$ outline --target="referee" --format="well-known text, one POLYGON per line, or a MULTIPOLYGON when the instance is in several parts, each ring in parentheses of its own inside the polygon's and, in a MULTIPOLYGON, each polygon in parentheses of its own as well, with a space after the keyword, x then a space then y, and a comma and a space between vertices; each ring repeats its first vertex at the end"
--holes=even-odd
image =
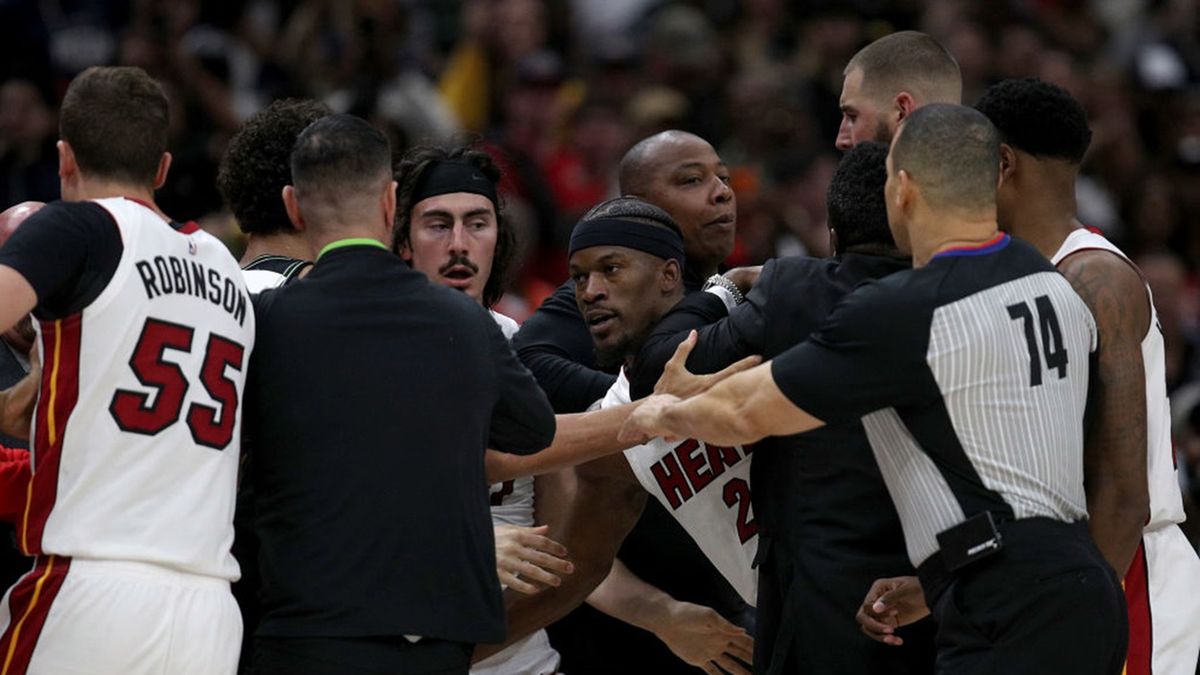
POLYGON ((1119 582, 1089 537, 1083 484, 1082 423, 1087 394, 1088 360, 1097 343, 1092 315, 1070 286, 1036 250, 997 232, 995 197, 999 164, 999 134, 981 113, 959 106, 934 104, 914 112, 894 140, 888 157, 887 208, 897 246, 913 253, 914 268, 861 287, 845 299, 811 340, 686 402, 664 395, 646 401, 627 424, 628 435, 695 437, 723 444, 750 442, 768 435, 797 433, 861 417, 903 525, 907 548, 938 626, 938 673, 1114 674, 1121 672, 1126 642, 1125 608, 1119 582))

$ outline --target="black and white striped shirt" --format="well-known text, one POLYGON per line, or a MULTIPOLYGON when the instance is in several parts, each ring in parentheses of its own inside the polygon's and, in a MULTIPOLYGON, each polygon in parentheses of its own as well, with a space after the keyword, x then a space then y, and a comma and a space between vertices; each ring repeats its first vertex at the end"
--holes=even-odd
POLYGON ((985 510, 1019 519, 1039 516, 1074 522, 1087 516, 1083 482, 1083 418, 1088 386, 1089 354, 1096 349, 1096 328, 1089 309, 1052 265, 1032 247, 1002 235, 981 247, 944 251, 923 268, 902 272, 863 286, 845 298, 822 329, 809 340, 775 359, 771 368, 776 383, 796 405, 827 422, 861 419, 904 527, 909 556, 916 566, 938 550, 936 534, 985 510))

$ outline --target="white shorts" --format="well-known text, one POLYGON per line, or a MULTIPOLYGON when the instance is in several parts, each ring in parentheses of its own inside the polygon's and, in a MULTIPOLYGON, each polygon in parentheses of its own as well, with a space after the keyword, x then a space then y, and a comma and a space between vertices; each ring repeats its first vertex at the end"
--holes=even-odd
POLYGON ((1178 526, 1171 524, 1143 534, 1142 543, 1126 576, 1124 585, 1129 614, 1130 638, 1126 675, 1195 675, 1200 646, 1200 598, 1195 591, 1200 584, 1200 559, 1178 526))
POLYGON ((82 560, 51 556, 39 557, 33 569, 8 591, 0 608, 0 674, 5 675, 233 675, 237 668, 242 631, 241 617, 226 580, 177 572, 158 566, 135 562, 82 560))
POLYGON ((471 675, 551 675, 558 672, 560 656, 552 647, 545 631, 541 630, 513 644, 473 666, 470 671, 471 675))

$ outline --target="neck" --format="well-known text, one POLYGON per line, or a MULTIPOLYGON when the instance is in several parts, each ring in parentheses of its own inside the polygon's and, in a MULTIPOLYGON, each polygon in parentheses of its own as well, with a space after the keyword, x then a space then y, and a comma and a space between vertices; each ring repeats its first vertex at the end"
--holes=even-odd
POLYGON ((1035 246, 1046 258, 1050 258, 1057 252, 1071 232, 1082 227, 1076 216, 1077 205, 1074 188, 1074 175, 1067 177, 1061 176, 1057 177, 1045 175, 1036 177, 1038 188, 1020 190, 1020 199, 1013 205, 1010 215, 1004 219, 1007 230, 1013 235, 1035 246))
POLYGON ((165 220, 170 221, 169 217, 159 209, 154 200, 154 191, 150 186, 139 185, 118 181, 109 181, 101 179, 81 177, 74 190, 64 191, 64 199, 71 201, 81 201, 123 197, 138 200, 145 203, 156 213, 165 220))
POLYGON ((359 238, 377 241, 386 245, 380 233, 374 228, 368 228, 354 227, 356 228, 332 229, 324 229, 320 234, 314 233, 308 238, 314 255, 318 254, 329 244, 346 239, 359 238))
POLYGON ((283 230, 267 234, 248 234, 246 247, 240 262, 243 266, 261 256, 268 255, 279 255, 304 260, 312 260, 316 254, 309 246, 308 242, 301 233, 291 230, 283 230))
POLYGON ((982 244, 996 237, 999 232, 994 210, 980 214, 950 214, 946 213, 930 214, 926 219, 916 221, 922 224, 915 228, 910 228, 910 236, 913 253, 913 267, 918 268, 925 266, 940 252, 955 248, 982 244))

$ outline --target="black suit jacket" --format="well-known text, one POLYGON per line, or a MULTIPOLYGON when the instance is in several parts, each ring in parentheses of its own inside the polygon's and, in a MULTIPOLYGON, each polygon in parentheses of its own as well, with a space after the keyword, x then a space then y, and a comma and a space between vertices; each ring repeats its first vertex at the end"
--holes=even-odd
POLYGON ((416 635, 466 642, 497 642, 504 638, 504 613, 495 566, 494 545, 483 459, 485 447, 522 454, 537 451, 553 441, 554 415, 534 379, 519 362, 490 315, 462 294, 433 284, 387 250, 361 245, 335 249, 322 256, 304 280, 261 294, 256 301, 257 335, 247 391, 246 426, 256 498, 256 524, 261 543, 263 617, 257 635, 339 637, 416 635))
MULTIPOLYGON (((891 673, 932 672, 932 651, 926 636, 915 636, 900 649, 873 642, 860 633, 853 614, 875 578, 914 573, 907 557, 901 526, 861 424, 829 425, 803 435, 767 438, 756 445, 751 473, 752 501, 759 528, 759 632, 756 638, 756 673, 794 672, 802 664, 804 673, 859 673, 886 666, 891 673)), ((691 328, 699 329, 699 340, 688 361, 688 368, 697 373, 714 372, 747 355, 760 354, 767 360, 806 340, 823 323, 838 302, 858 284, 909 268, 909 263, 892 258, 851 253, 835 259, 792 257, 768 261, 745 302, 729 313, 719 298, 706 292, 686 297, 654 329, 632 370, 631 387, 634 398, 650 393, 663 366, 691 328)))

